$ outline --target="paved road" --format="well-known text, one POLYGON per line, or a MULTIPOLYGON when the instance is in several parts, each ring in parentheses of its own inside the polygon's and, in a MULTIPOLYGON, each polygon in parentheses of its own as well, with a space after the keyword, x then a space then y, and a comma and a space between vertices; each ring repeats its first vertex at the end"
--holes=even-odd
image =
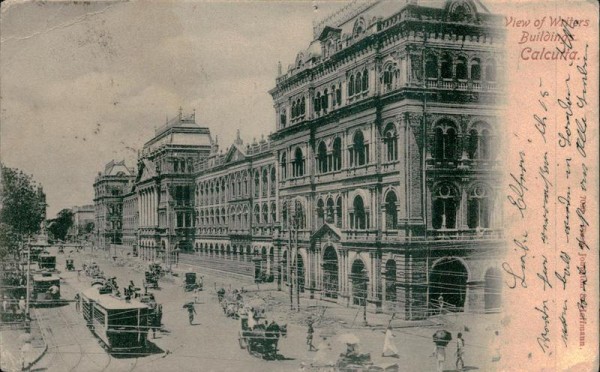
MULTIPOLYGON (((84 324, 80 314, 76 312, 74 303, 60 308, 39 309, 43 321, 46 325, 50 352, 34 367, 51 371, 277 371, 297 371, 301 363, 311 363, 316 353, 307 351, 305 342, 306 328, 302 323, 309 312, 319 312, 319 301, 302 299, 304 311, 299 313, 289 311, 287 292, 267 291, 276 285, 261 286, 261 292, 246 294, 266 298, 269 305, 268 315, 288 325, 288 337, 280 340, 280 352, 286 359, 275 361, 265 361, 250 355, 239 347, 238 338, 239 322, 225 317, 216 299, 215 288, 232 286, 255 290, 256 286, 250 282, 206 271, 205 276, 205 290, 200 292, 196 308, 198 315, 193 326, 188 325, 187 313, 181 306, 192 299, 193 294, 184 292, 181 277, 170 280, 161 280, 161 289, 153 292, 158 302, 163 304, 163 316, 164 332, 159 332, 156 339, 149 338, 157 346, 157 353, 127 358, 115 358, 107 354, 84 324)), ((370 353, 375 363, 396 362, 400 365, 400 370, 435 371, 434 359, 430 357, 433 346, 431 336, 436 327, 426 326, 394 329, 400 356, 396 359, 380 357, 384 336, 382 328, 356 328, 352 321, 357 314, 359 323, 361 316, 356 309, 337 306, 328 307, 326 315, 316 329, 315 344, 319 342, 319 334, 327 327, 335 328, 339 333, 352 332, 359 336, 361 343, 361 351, 370 353)), ((443 326, 453 332, 462 331, 465 324, 470 326, 467 336, 467 349, 465 359, 469 368, 490 371, 495 370, 485 346, 489 341, 486 337, 494 329, 485 325, 487 320, 474 320, 472 315, 449 318, 443 326)), ((123 288, 131 279, 138 287, 142 282, 145 265, 133 259, 120 266, 102 254, 93 256, 89 251, 78 255, 73 254, 77 268, 82 268, 82 263, 94 259, 107 276, 116 276, 119 285, 123 288)), ((58 255, 58 262, 64 282, 61 287, 63 298, 73 299, 75 293, 89 287, 90 279, 83 274, 79 277, 76 272, 64 272, 64 261, 67 255, 58 255)), ((454 350, 449 348, 445 371, 451 371, 454 363, 454 350)), ((367 314, 374 323, 387 324, 387 318, 383 315, 367 314)), ((187 270, 187 266, 183 265, 178 269, 187 270)))

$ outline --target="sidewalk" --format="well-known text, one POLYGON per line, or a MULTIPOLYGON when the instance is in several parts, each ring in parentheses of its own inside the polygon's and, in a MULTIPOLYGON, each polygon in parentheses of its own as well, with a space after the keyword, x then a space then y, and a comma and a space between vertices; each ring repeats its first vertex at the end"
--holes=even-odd
POLYGON ((24 329, 7 329, 0 331, 0 370, 5 371, 15 371, 28 370, 38 361, 43 357, 47 350, 48 346, 44 340, 37 320, 32 319, 31 324, 31 333, 26 333, 24 329))

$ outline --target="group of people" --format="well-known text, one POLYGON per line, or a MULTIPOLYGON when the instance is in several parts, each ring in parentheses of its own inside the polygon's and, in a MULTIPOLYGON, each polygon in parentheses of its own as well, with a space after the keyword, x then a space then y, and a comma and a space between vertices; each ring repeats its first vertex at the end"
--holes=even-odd
POLYGON ((18 300, 10 298, 6 295, 3 296, 1 318, 3 322, 8 322, 15 321, 24 320, 26 313, 26 302, 24 296, 20 296, 20 299, 18 300))

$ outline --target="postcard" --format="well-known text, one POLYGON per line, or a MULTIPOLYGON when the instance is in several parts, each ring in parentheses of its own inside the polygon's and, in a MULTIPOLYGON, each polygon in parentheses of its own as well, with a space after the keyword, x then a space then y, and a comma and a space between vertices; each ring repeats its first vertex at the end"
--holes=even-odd
POLYGON ((598 371, 598 259, 599 9, 596 0, 419 0, 179 1, 8 1, 2 2, 0 17, 0 370, 95 371, 598 371))

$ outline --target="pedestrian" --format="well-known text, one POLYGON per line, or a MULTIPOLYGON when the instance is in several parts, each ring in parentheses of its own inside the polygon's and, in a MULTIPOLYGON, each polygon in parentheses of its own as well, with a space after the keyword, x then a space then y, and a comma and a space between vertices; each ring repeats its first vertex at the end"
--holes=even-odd
POLYGON ((75 296, 74 300, 75 302, 76 311, 79 312, 80 312, 80 295, 78 292, 75 296))
POLYGON ((19 309, 22 314, 25 314, 26 308, 26 302, 23 296, 21 296, 19 301, 18 304, 19 309))
POLYGON ((434 348, 432 356, 435 357, 436 361, 436 367, 437 365, 436 371, 439 372, 443 372, 444 368, 445 356, 446 358, 445 350, 445 346, 439 343, 434 344, 434 348))
POLYGON ((194 319, 194 315, 196 314, 195 308, 193 303, 189 303, 187 307, 189 320, 189 323, 191 326, 194 319))
POLYGON ((395 336, 392 331, 391 323, 391 319, 386 330, 383 348, 382 357, 392 357, 397 358, 399 357, 398 353, 398 349, 394 343, 393 339, 395 336))
POLYGON ((308 324, 307 337, 307 341, 306 341, 309 348, 308 351, 315 351, 318 350, 314 347, 313 342, 313 337, 314 333, 313 322, 311 321, 310 320, 308 324))
POLYGON ((444 301, 443 296, 441 293, 440 296, 438 298, 439 313, 442 314, 443 312, 444 301))
POLYGON ((456 367, 457 371, 462 371, 464 368, 463 353, 464 355, 464 344, 465 346, 464 340, 462 337, 462 333, 459 332, 457 336, 457 340, 456 363, 456 367))
POLYGON ((6 295, 3 297, 2 308, 2 320, 5 321, 8 319, 8 315, 9 305, 7 296, 6 295))

